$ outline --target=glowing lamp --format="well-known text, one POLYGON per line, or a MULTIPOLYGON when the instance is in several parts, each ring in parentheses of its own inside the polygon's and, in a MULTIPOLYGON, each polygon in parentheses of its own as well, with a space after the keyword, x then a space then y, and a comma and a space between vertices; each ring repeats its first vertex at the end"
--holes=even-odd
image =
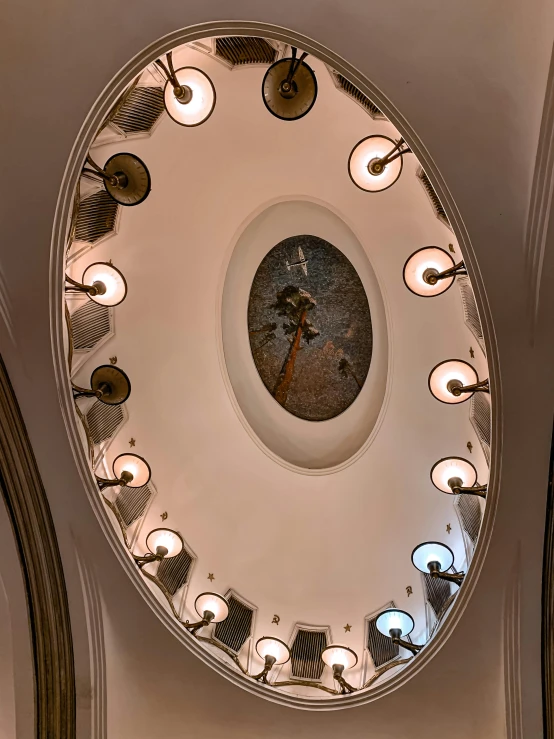
POLYGON ((264 669, 258 674, 253 676, 254 679, 262 682, 267 683, 267 675, 273 666, 284 664, 290 660, 290 651, 288 645, 281 640, 274 637, 270 637, 264 636, 257 641, 256 646, 256 652, 264 661, 264 669))
POLYGON ((403 639, 402 637, 407 636, 413 631, 415 624, 411 615, 405 611, 393 608, 390 608, 380 613, 376 621, 376 626, 380 633, 391 638, 393 642, 416 654, 422 649, 422 645, 417 645, 403 639))
POLYGON ((416 569, 433 577, 451 581, 460 586, 465 576, 464 572, 449 573, 446 571, 453 566, 454 560, 454 555, 451 549, 447 546, 438 542, 426 542, 417 546, 412 553, 412 562, 416 569))
POLYGON ((403 166, 403 155, 411 151, 402 138, 397 142, 385 136, 373 135, 363 139, 355 145, 349 157, 348 168, 350 176, 355 185, 366 192, 380 192, 392 186, 399 179, 403 166))
POLYGON ((213 112, 216 101, 216 94, 214 86, 210 78, 202 71, 195 67, 184 67, 174 70, 171 51, 166 56, 166 62, 156 61, 157 66, 162 70, 167 81, 164 90, 164 103, 166 111, 175 122, 183 126, 190 127, 198 126, 206 121, 213 112))
POLYGON ((282 120, 288 121, 297 120, 307 114, 314 105, 317 95, 317 82, 313 70, 304 62, 308 53, 304 53, 297 59, 297 49, 292 46, 292 57, 280 59, 270 66, 265 75, 262 84, 262 95, 265 106, 273 115, 282 120))
POLYGON ((477 472, 475 467, 467 460, 457 457, 449 457, 440 460, 433 465, 431 472, 431 479, 435 487, 442 492, 449 494, 471 494, 486 498, 487 485, 477 485, 477 472))
POLYGON ((462 360, 447 360, 436 365, 430 373, 428 382, 430 391, 437 400, 449 404, 456 404, 466 401, 477 391, 490 393, 488 378, 480 382, 476 371, 470 364, 462 360))
POLYGON ((138 567, 142 569, 146 564, 177 556, 184 549, 184 542, 180 534, 173 530, 165 528, 157 528, 149 532, 146 539, 146 543, 149 553, 143 556, 133 555, 134 560, 138 567))
POLYGON ((184 622, 183 624, 187 630, 194 634, 201 628, 212 623, 219 623, 223 621, 227 618, 229 611, 229 603, 224 597, 216 593, 210 592, 205 592, 196 597, 194 606, 196 611, 202 620, 194 623, 184 622))
POLYGON ((456 264, 448 252, 436 246, 422 247, 412 254, 405 263, 403 271, 403 278, 407 288, 416 295, 424 297, 433 297, 444 292, 450 288, 454 281, 456 275, 467 274, 463 261, 456 264))
POLYGON ((351 648, 340 645, 332 644, 325 648, 321 653, 321 658, 326 665, 332 668, 333 672, 333 678, 341 685, 341 693, 354 692, 355 688, 347 683, 343 677, 344 670, 351 669, 357 664, 358 660, 357 654, 351 648))

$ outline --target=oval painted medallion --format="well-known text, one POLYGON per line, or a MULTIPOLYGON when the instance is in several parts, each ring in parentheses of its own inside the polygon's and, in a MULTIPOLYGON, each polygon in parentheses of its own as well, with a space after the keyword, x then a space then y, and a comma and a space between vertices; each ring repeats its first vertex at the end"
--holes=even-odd
POLYGON ((372 354, 372 329, 370 309, 363 285, 354 267, 341 251, 325 240, 311 235, 288 237, 270 250, 257 269, 250 292, 248 310, 248 327, 250 344, 255 365, 266 388, 279 404, 293 415, 309 421, 322 421, 332 419, 347 409, 360 393, 368 373, 372 354))

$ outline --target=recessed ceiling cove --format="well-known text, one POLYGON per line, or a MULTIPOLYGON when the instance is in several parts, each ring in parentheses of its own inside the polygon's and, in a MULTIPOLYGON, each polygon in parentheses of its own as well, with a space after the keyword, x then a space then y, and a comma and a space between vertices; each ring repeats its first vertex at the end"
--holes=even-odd
POLYGON ((93 119, 105 121, 72 165, 78 189, 59 198, 68 229, 55 238, 56 289, 52 304, 59 306, 56 364, 65 418, 91 503, 120 558, 148 602, 187 648, 238 685, 266 699, 304 708, 339 708, 363 702, 416 673, 438 646, 434 639, 460 601, 457 597, 479 540, 486 501, 491 453, 491 407, 486 348, 468 270, 445 211, 412 149, 375 103, 350 81, 340 59, 327 56, 324 61, 288 42, 283 28, 278 38, 242 35, 190 40, 135 67, 115 105, 100 100, 93 119))
POLYGON ((342 218, 323 204, 305 199, 274 203, 252 218, 237 239, 226 273, 221 308, 223 355, 222 363, 232 401, 240 420, 257 444, 278 462, 304 473, 320 474, 353 461, 370 442, 386 396, 389 350, 386 316, 382 295, 366 250, 342 218), (296 311, 294 301, 301 303, 296 311), (302 302, 305 306, 304 326, 302 302))
POLYGON ((372 349, 372 335, 370 311, 363 285, 351 263, 338 249, 323 239, 309 235, 292 236, 276 245, 263 259, 255 274, 250 293, 248 309, 248 330, 254 363, 267 390, 282 407, 294 415, 309 421, 324 421, 339 415, 354 402, 362 388, 368 373, 372 349))

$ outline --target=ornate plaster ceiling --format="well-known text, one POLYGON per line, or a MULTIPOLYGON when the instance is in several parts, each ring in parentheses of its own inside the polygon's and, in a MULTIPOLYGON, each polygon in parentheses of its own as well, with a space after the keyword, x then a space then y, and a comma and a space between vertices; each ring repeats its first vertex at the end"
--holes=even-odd
MULTIPOLYGON (((89 263, 112 260, 128 280, 128 299, 114 310, 112 333, 92 351, 75 356, 73 382, 85 386, 93 369, 114 357, 133 382, 124 425, 102 450, 98 474, 106 474, 117 455, 129 450, 148 458, 155 494, 135 533, 134 551, 143 552, 148 531, 163 524, 180 531, 195 560, 187 584, 174 603, 183 618, 194 619, 193 600, 202 591, 233 592, 256 609, 247 658, 257 664, 251 645, 265 633, 289 641, 299 624, 328 628, 329 639, 353 648, 361 658, 350 679, 360 685, 373 670, 365 645, 365 618, 391 603, 410 612, 415 620, 414 642, 426 641, 429 623, 421 578, 410 562, 411 549, 424 540, 441 540, 453 548, 458 568, 466 566, 467 552, 452 497, 438 493, 429 480, 431 466, 444 456, 471 457, 482 483, 488 479, 487 464, 469 419, 469 403, 449 407, 436 401, 427 390, 428 373, 438 362, 452 357, 471 360, 481 377, 487 377, 486 358, 466 325, 458 286, 431 301, 415 297, 402 282, 402 268, 410 253, 432 243, 462 258, 453 232, 438 219, 417 176, 418 163, 413 155, 405 156, 402 178, 385 193, 366 193, 354 186, 346 169, 351 149, 370 133, 399 138, 390 122, 375 119, 336 86, 327 66, 310 56, 320 89, 313 109, 299 121, 283 122, 268 113, 261 96, 261 82, 267 66, 230 67, 198 49, 183 46, 174 52, 175 66, 193 65, 210 75, 218 95, 214 112, 205 124, 187 130, 164 114, 149 136, 110 141, 104 133, 91 151, 99 164, 123 149, 139 156, 150 169, 153 190, 144 202, 119 214, 116 231, 89 249, 79 242, 69 249, 68 273, 78 280, 89 263), (334 243, 354 264, 365 286, 372 313, 375 353, 366 385, 349 409, 331 421, 315 424, 294 417, 274 403, 258 377, 248 345, 246 308, 253 275, 265 253, 281 239, 308 232, 334 243)), ((162 592, 159 606, 168 608, 162 592)))

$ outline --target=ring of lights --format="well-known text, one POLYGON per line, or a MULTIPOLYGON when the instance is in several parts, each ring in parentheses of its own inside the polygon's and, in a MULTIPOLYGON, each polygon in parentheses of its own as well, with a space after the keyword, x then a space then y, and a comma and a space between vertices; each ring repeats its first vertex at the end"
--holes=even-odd
MULTIPOLYGON (((51 316, 54 360, 63 414, 85 489, 118 558, 146 599, 172 632, 197 656, 220 671, 230 680, 267 699, 303 709, 341 708, 372 700, 395 689, 422 668, 442 645, 463 611, 474 587, 483 562, 491 532, 497 492, 497 469, 500 453, 500 436, 496 434, 491 471, 489 500, 478 545, 466 583, 443 626, 415 663, 382 685, 377 686, 370 692, 361 692, 342 697, 337 703, 280 694, 247 680, 231 667, 221 662, 200 647, 196 641, 186 637, 165 609, 160 608, 151 592, 124 550, 100 503, 81 438, 68 380, 63 335, 62 303, 63 265, 67 234, 67 225, 72 210, 73 192, 86 154, 100 123, 126 86, 143 67, 176 45, 209 36, 228 33, 248 35, 262 34, 297 45, 317 55, 358 86, 361 91, 371 96, 388 117, 409 140, 411 149, 422 163, 428 176, 432 177, 441 200, 446 206, 473 275, 487 339, 493 335, 471 247, 455 206, 435 166, 414 133, 389 102, 359 73, 318 43, 287 30, 258 23, 225 23, 206 24, 172 34, 149 47, 122 70, 114 81, 109 91, 90 113, 74 148, 62 187, 54 224, 51 267, 51 316)), ((494 343, 488 341, 488 359, 493 389, 498 375, 498 357, 494 343)), ((501 424, 501 398, 495 398, 493 421, 496 430, 501 424)))

